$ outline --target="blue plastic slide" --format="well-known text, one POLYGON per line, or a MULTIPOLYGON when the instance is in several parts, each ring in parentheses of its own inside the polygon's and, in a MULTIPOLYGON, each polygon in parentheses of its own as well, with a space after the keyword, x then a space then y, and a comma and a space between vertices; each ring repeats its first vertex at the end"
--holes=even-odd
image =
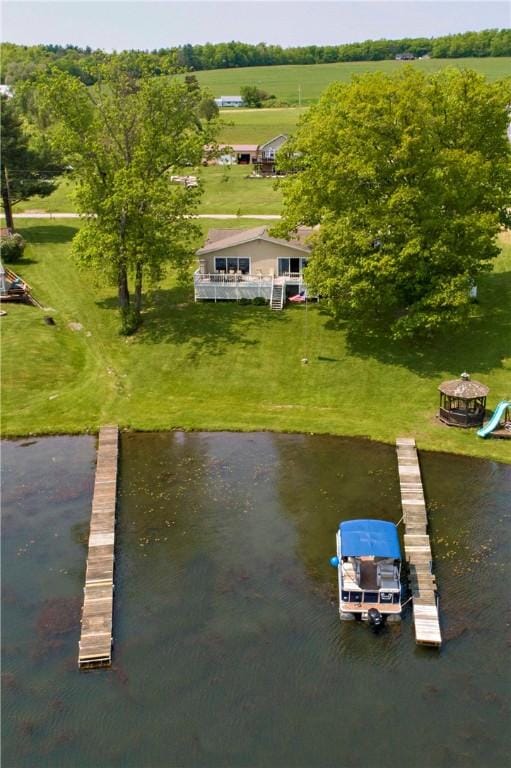
POLYGON ((484 438, 494 430, 498 427, 501 418, 507 408, 511 408, 511 401, 502 401, 498 403, 498 404, 491 418, 482 428, 478 430, 477 435, 484 438))

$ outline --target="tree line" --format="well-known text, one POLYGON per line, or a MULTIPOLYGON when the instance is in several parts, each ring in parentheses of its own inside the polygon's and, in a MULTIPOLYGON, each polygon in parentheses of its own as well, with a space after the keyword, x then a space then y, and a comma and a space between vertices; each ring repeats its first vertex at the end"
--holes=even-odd
POLYGON ((179 70, 190 71, 280 65, 310 64, 393 59, 397 54, 410 53, 416 57, 427 56, 435 58, 495 57, 511 56, 511 29, 490 29, 481 31, 455 34, 434 38, 405 38, 394 40, 383 39, 338 45, 283 47, 262 42, 255 45, 236 41, 215 44, 193 45, 189 44, 150 51, 128 51, 110 54, 87 47, 51 45, 25 46, 8 43, 2 44, 2 69, 0 77, 3 83, 13 84, 45 71, 50 66, 55 66, 66 73, 79 78, 84 84, 89 85, 95 81, 92 72, 99 62, 115 58, 120 59, 136 78, 146 74, 159 75, 179 70))

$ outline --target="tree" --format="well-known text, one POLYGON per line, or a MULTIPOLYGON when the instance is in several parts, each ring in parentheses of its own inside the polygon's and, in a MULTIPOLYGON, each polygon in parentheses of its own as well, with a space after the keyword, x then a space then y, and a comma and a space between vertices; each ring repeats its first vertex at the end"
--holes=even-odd
POLYGON ((469 288, 481 274, 491 269, 491 262, 498 252, 495 238, 511 204, 510 146, 506 134, 510 98, 508 82, 490 83, 472 71, 446 70, 429 78, 408 66, 394 79, 378 73, 357 78, 350 84, 334 83, 300 122, 296 138, 280 152, 282 168, 299 168, 299 172, 283 181, 284 217, 279 234, 290 232, 301 224, 320 225, 306 278, 313 291, 328 298, 333 312, 355 327, 386 329, 395 338, 433 331, 448 323, 459 324, 469 310, 469 288))
POLYGON ((47 143, 41 136, 31 136, 23 122, 15 103, 15 99, 1 97, 1 193, 7 228, 14 229, 12 208, 17 203, 35 196, 46 197, 54 191, 58 184, 58 175, 64 170, 57 162, 47 143))
POLYGON ((73 242, 73 253, 84 264, 91 267, 100 277, 116 284, 123 332, 132 332, 140 323, 144 279, 160 279, 167 263, 182 271, 188 268, 193 250, 192 244, 198 230, 189 217, 194 209, 201 189, 185 188, 172 183, 170 174, 181 167, 200 163, 204 144, 214 140, 215 123, 211 121, 203 130, 197 115, 202 92, 174 79, 140 75, 136 79, 119 58, 99 65, 95 87, 89 88, 61 71, 41 79, 40 90, 55 119, 53 139, 72 165, 77 187, 76 198, 78 209, 85 217, 84 223, 73 242))
POLYGON ((219 110, 218 106, 213 98, 209 97, 204 97, 199 105, 199 116, 203 118, 208 121, 210 121, 215 118, 219 116, 219 110))
POLYGON ((255 86, 246 85, 240 88, 240 94, 243 99, 244 104, 249 107, 261 108, 263 101, 270 99, 269 94, 255 86))

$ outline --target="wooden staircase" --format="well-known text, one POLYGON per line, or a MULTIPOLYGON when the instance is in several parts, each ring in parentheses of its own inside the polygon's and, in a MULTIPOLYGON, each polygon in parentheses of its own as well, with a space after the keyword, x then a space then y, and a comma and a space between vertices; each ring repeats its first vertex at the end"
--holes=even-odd
POLYGON ((270 304, 270 309, 275 311, 279 311, 283 309, 284 303, 284 286, 279 284, 274 283, 272 289, 270 304))

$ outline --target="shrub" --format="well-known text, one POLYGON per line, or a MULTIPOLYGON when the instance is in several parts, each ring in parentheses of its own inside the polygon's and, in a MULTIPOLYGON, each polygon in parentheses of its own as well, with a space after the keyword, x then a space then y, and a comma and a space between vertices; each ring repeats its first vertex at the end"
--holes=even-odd
POLYGON ((26 243, 22 236, 18 233, 10 234, 0 236, 0 251, 2 260, 7 263, 17 261, 22 258, 26 243))
POLYGON ((239 304, 244 305, 249 305, 252 303, 250 298, 245 297, 241 297, 239 300, 239 304))
POLYGON ((267 304, 268 303, 266 299, 265 298, 261 296, 256 296, 252 301, 253 305, 259 306, 263 306, 267 304))

